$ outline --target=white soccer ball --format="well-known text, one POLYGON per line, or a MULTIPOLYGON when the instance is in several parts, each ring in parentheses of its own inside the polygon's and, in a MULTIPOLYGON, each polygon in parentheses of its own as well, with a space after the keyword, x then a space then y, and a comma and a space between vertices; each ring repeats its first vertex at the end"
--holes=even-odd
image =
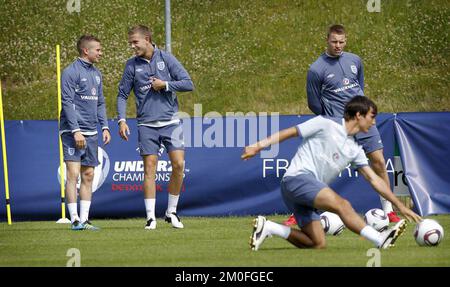
POLYGON ((334 236, 341 234, 345 228, 344 224, 338 215, 330 212, 325 212, 320 215, 321 220, 321 224, 324 229, 324 232, 329 235, 336 235, 334 236))
POLYGON ((375 208, 376 209, 371 209, 365 213, 364 218, 365 223, 380 232, 384 231, 385 230, 389 227, 389 219, 385 212, 383 210, 375 208))
POLYGON ((443 228, 437 221, 430 219, 425 219, 416 225, 414 232, 414 237, 416 241, 419 246, 437 246, 441 242, 444 237, 444 232, 443 228))

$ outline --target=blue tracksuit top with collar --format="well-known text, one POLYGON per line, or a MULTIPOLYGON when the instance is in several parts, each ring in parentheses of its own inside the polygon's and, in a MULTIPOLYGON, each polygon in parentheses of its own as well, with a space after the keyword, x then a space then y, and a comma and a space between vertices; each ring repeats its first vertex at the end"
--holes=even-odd
POLYGON ((81 131, 84 135, 92 135, 97 133, 97 125, 99 122, 103 130, 108 128, 105 102, 102 85, 102 76, 99 70, 92 64, 80 58, 78 58, 63 71, 61 78, 62 107, 60 119, 60 133, 81 131))
POLYGON ((346 103, 350 101, 356 95, 364 96, 364 81, 363 66, 360 57, 352 53, 344 52, 340 56, 334 57, 329 56, 327 53, 323 53, 310 67, 307 74, 307 90, 308 106, 315 115, 326 115, 332 117, 343 117, 346 103))
POLYGON ((129 94, 132 88, 135 95, 136 101, 137 120, 139 124, 143 124, 158 121, 169 121, 177 118, 178 106, 178 101, 175 92, 192 91, 194 87, 191 79, 188 73, 178 60, 171 54, 161 50, 155 47, 151 60, 135 56, 128 60, 126 63, 123 75, 119 85, 117 100, 117 106, 119 121, 126 119, 126 104, 129 94), (166 88, 156 92, 152 87, 150 77, 154 77, 167 82, 166 88))

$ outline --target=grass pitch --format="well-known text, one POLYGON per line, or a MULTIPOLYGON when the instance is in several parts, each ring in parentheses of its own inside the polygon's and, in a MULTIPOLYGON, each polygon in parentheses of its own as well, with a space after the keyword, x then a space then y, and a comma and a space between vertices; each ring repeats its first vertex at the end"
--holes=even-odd
MULTIPOLYGON (((324 250, 307 250, 297 249, 281 238, 273 237, 266 240, 258 252, 250 251, 248 243, 252 228, 253 217, 233 217, 211 218, 187 217, 182 219, 186 229, 177 231, 161 219, 157 218, 158 228, 152 231, 144 230, 145 219, 109 220, 93 220, 94 224, 102 228, 100 231, 71 231, 68 224, 57 224, 53 222, 16 222, 10 227, 4 222, 0 223, 0 266, 59 266, 64 267, 71 258, 67 253, 70 248, 77 248, 80 252, 81 266, 161 266, 168 267, 225 266, 229 267, 242 266, 258 267, 267 266, 349 266, 364 267, 374 255, 367 251, 373 247, 371 243, 346 229, 339 237, 327 236, 328 247, 324 250)), ((414 224, 410 223, 405 233, 398 240, 394 248, 381 251, 381 266, 450 266, 450 240, 446 237, 438 247, 418 247, 413 237, 414 224)), ((446 231, 450 231, 450 215, 427 217, 438 220, 446 231)), ((268 216, 271 221, 282 222, 286 215, 268 216)))

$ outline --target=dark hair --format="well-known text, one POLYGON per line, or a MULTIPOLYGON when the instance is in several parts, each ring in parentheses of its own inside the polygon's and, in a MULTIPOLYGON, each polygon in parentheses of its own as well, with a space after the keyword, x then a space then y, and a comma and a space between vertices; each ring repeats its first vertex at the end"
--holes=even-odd
POLYGON ((128 34, 130 36, 134 34, 139 33, 144 36, 149 37, 149 41, 152 42, 152 31, 146 26, 142 25, 138 25, 129 29, 128 34))
POLYGON ((365 116, 369 111, 371 107, 375 116, 377 115, 377 107, 375 103, 371 100, 368 98, 364 96, 355 96, 347 103, 345 107, 344 116, 345 120, 349 120, 354 118, 358 112, 363 116, 365 116))
POLYGON ((77 49, 79 53, 80 57, 82 55, 83 51, 82 49, 85 48, 87 43, 93 41, 100 43, 100 40, 96 37, 92 35, 82 35, 77 42, 77 49))
POLYGON ((331 26, 330 26, 328 30, 327 38, 329 38, 331 34, 331 33, 335 33, 339 35, 346 34, 346 32, 344 26, 339 24, 335 24, 331 26))

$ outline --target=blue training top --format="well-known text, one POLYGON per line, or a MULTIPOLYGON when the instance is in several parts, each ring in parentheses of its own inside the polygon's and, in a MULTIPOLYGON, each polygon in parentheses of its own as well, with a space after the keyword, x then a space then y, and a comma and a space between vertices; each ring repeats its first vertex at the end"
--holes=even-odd
POLYGON ((325 51, 310 67, 307 74, 307 90, 308 106, 315 115, 325 115, 333 117, 343 117, 345 105, 356 95, 364 96, 364 81, 363 66, 360 58, 355 54, 344 52, 339 56, 335 57, 329 56, 325 51))
POLYGON ((193 83, 189 75, 185 69, 181 64, 172 54, 162 51, 155 47, 151 60, 139 57, 133 57, 127 61, 119 87, 117 99, 117 106, 119 121, 125 120, 126 116, 126 103, 132 88, 135 95, 136 101, 137 120, 138 124, 142 124, 160 121, 168 121, 176 119, 178 110, 178 102, 175 91, 192 91, 194 88, 193 83), (168 83, 165 89, 157 91, 152 88, 151 77, 155 77, 168 83))
POLYGON ((62 105, 60 125, 60 133, 81 131, 85 135, 92 135, 97 134, 97 123, 100 123, 102 129, 108 129, 105 101, 103 93, 102 82, 102 76, 99 70, 92 64, 80 58, 78 58, 63 71, 61 78, 62 105))

